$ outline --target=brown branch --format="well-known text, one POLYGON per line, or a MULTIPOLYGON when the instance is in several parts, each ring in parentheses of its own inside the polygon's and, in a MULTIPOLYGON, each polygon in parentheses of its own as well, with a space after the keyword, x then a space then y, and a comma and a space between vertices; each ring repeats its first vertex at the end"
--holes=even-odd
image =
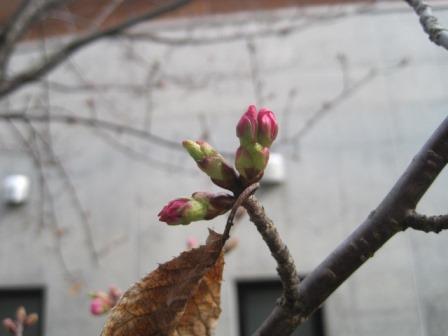
POLYGON ((294 304, 298 301, 298 286, 300 281, 294 261, 286 245, 281 239, 279 234, 272 220, 266 216, 264 209, 255 196, 251 196, 243 204, 249 215, 250 219, 255 225, 268 246, 271 253, 277 263, 277 271, 280 277, 283 287, 283 297, 278 304, 288 311, 293 309, 294 304))
MULTIPOLYGON (((124 125, 96 118, 92 118, 79 116, 75 116, 67 114, 37 115, 27 114, 22 111, 16 111, 8 113, 0 113, 0 120, 15 120, 25 122, 47 123, 45 122, 60 123, 70 125, 78 125, 93 128, 97 127, 117 133, 125 133, 134 137, 176 150, 184 151, 182 147, 179 146, 178 142, 172 141, 153 134, 149 132, 124 125)), ((58 107, 50 106, 51 109, 56 109, 58 107)))
POLYGON ((404 222, 405 226, 410 228, 428 233, 430 232, 439 233, 443 230, 448 230, 448 215, 430 216, 423 215, 418 213, 412 210, 406 218, 404 222))
POLYGON ((414 10, 419 17, 422 27, 426 34, 428 35, 429 39, 437 45, 442 47, 448 50, 448 30, 440 24, 437 18, 433 14, 431 6, 424 1, 420 0, 405 0, 414 10))
POLYGON ((64 3, 71 1, 72 0, 23 0, 13 15, 9 19, 0 35, 0 79, 4 79, 9 60, 9 59, 18 41, 26 32, 33 23, 38 21, 38 20, 52 9, 64 3))
MULTIPOLYGON (((293 310, 288 309, 279 302, 270 315, 253 335, 285 336, 289 335, 319 307, 325 300, 384 244, 398 232, 406 228, 406 220, 410 211, 414 210, 422 197, 448 162, 448 118, 446 118, 418 153, 393 187, 380 204, 360 226, 299 284, 298 291, 298 298, 293 310)), ((445 219, 438 220, 444 223, 445 219)))
POLYGON ((47 57, 39 63, 15 75, 11 78, 4 79, 0 84, 0 98, 10 93, 28 83, 35 81, 46 74, 81 48, 100 39, 108 37, 116 37, 119 33, 140 23, 163 15, 189 3, 192 0, 175 0, 171 2, 165 2, 157 8, 125 21, 108 29, 87 34, 75 39, 67 44, 63 47, 47 57))
MULTIPOLYGON (((52 226, 52 231, 54 238, 56 255, 64 272, 66 277, 72 281, 76 279, 75 275, 69 268, 63 252, 61 240, 61 230, 54 205, 54 200, 51 192, 49 183, 44 172, 44 164, 42 160, 41 154, 38 149, 36 144, 34 144, 25 137, 14 123, 10 122, 8 123, 17 136, 19 140, 26 147, 31 158, 38 171, 41 207, 40 214, 41 226, 43 227, 47 218, 45 210, 45 206, 46 200, 48 200, 49 216, 49 221, 52 226)), ((33 135, 34 135, 36 131, 35 128, 29 128, 33 135)))
MULTIPOLYGON (((83 205, 79 196, 76 188, 73 182, 64 165, 54 151, 51 143, 47 140, 40 134, 36 132, 41 142, 49 154, 58 171, 61 178, 64 183, 69 194, 72 200, 72 204, 78 213, 86 236, 86 242, 92 259, 96 266, 99 264, 99 259, 98 254, 96 250, 93 234, 89 217, 83 205)), ((29 127, 33 127, 32 123, 28 123, 29 127)))
POLYGON ((230 235, 230 231, 233 225, 234 219, 240 207, 247 199, 250 196, 259 188, 259 183, 255 183, 251 185, 250 185, 239 194, 235 202, 232 207, 231 211, 228 217, 225 229, 223 233, 223 241, 226 242, 230 235))

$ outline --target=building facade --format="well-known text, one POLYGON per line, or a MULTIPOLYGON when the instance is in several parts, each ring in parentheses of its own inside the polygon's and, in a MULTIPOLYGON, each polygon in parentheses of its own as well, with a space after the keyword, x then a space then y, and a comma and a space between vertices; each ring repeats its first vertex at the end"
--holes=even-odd
MULTIPOLYGON (((0 301, 17 294, 19 302, 27 295, 42 303, 43 335, 99 335, 104 319, 90 316, 88 292, 115 284, 123 289, 185 249, 187 239, 192 236, 204 242, 209 228, 222 232, 226 216, 181 227, 169 227, 157 221, 157 213, 169 200, 199 191, 217 190, 182 149, 180 142, 185 139, 205 139, 231 158, 238 145, 234 125, 250 103, 268 107, 276 113, 280 123, 279 138, 272 151, 283 157, 286 178, 264 183, 257 194, 288 245, 303 276, 310 272, 376 207, 426 139, 446 115, 448 70, 446 52, 429 43, 413 12, 402 3, 372 3, 355 5, 282 8, 274 11, 258 11, 164 21, 143 25, 120 39, 104 40, 85 48, 38 83, 27 86, 0 103, 0 112, 27 113, 30 122, 0 120, 0 178, 19 173, 31 178, 31 195, 23 206, 0 206, 0 301)), ((443 336, 448 329, 447 236, 405 231, 390 241, 326 301, 318 324, 324 326, 306 332, 328 336, 368 336, 372 335, 443 336)), ((240 335, 241 326, 248 327, 278 289, 275 264, 254 226, 243 216, 231 236, 238 238, 238 246, 226 256, 222 294, 222 314, 216 335, 240 335)), ((445 171, 421 202, 419 211, 429 214, 446 214, 448 197, 446 191, 447 175, 445 171)), ((44 50, 40 41, 29 41, 21 45, 13 65, 18 69, 32 61, 44 50)), ((65 38, 50 38, 44 46, 48 52, 65 38)), ((448 12, 441 6, 437 14, 447 20, 448 12)))

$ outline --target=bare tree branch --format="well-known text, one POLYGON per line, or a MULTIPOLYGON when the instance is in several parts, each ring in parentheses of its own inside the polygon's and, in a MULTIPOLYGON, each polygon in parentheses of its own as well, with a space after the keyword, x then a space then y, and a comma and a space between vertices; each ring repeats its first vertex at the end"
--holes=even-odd
MULTIPOLYGON (((54 205, 54 201, 48 180, 45 174, 45 169, 40 152, 36 145, 33 146, 33 143, 27 139, 13 122, 9 122, 9 124, 19 139, 27 149, 30 156, 38 172, 39 178, 40 200, 41 203, 40 208, 40 214, 41 226, 43 226, 48 217, 49 222, 51 225, 51 230, 54 237, 56 255, 58 260, 67 279, 74 281, 78 278, 69 267, 63 252, 61 239, 63 235, 59 223, 54 205), (46 210, 47 199, 48 201, 48 216, 46 210)), ((33 127, 29 130, 34 134, 36 131, 33 127)))
POLYGON ((67 2, 72 0, 23 0, 16 11, 11 17, 2 31, 0 35, 0 80, 4 79, 6 75, 6 71, 10 55, 13 51, 17 42, 26 32, 29 27, 52 9, 67 2))
MULTIPOLYGON (((379 205, 358 228, 300 283, 298 289, 298 299, 292 311, 279 302, 270 315, 254 335, 284 336, 292 333, 298 325, 302 323, 352 274, 394 235, 406 228, 406 220, 409 215, 410 211, 414 210, 422 197, 448 162, 448 118, 446 118, 415 157, 394 186, 379 205)), ((431 221, 445 225, 447 217, 431 221)))
POLYGON ((223 240, 224 242, 228 239, 230 235, 230 231, 233 225, 234 219, 240 207, 259 187, 259 183, 255 183, 251 185, 250 185, 239 194, 233 205, 230 213, 228 217, 225 229, 223 233, 223 240))
POLYGON ((448 50, 448 30, 441 25, 438 20, 433 14, 431 6, 422 0, 405 0, 414 10, 419 17, 421 25, 431 41, 440 46, 448 50))
POLYGON ((427 233, 431 232, 438 233, 442 231, 448 229, 448 215, 430 216, 423 215, 418 213, 412 210, 406 218, 404 222, 407 227, 417 230, 426 232, 427 233))
POLYGON ((272 255, 277 262, 277 271, 283 286, 283 296, 278 304, 284 309, 292 311, 294 305, 298 300, 298 286, 300 281, 294 261, 286 245, 282 240, 272 220, 265 214, 264 209, 255 196, 251 196, 243 204, 249 215, 250 219, 255 225, 265 241, 272 255))
POLYGON ((81 48, 97 40, 108 37, 116 37, 119 33, 140 23, 157 17, 174 10, 190 2, 192 0, 175 0, 171 2, 164 3, 157 8, 125 21, 117 25, 105 30, 93 32, 75 39, 64 46, 38 63, 23 71, 15 75, 11 78, 4 78, 0 83, 0 98, 12 92, 22 86, 38 79, 46 74, 81 48))
POLYGON ((26 114, 21 111, 17 112, 5 113, 0 113, 0 120, 15 120, 25 122, 30 121, 28 122, 45 123, 45 122, 60 123, 70 125, 80 125, 86 127, 94 128, 96 127, 118 133, 124 133, 168 148, 177 150, 184 151, 177 142, 169 140, 153 134, 149 132, 121 124, 100 119, 64 114, 42 115, 38 115, 26 114))

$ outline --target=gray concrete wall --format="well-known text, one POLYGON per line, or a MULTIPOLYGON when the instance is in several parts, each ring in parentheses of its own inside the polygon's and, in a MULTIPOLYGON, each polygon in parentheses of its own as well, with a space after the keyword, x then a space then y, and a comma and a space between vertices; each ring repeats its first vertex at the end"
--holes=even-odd
MULTIPOLYGON (((414 14, 405 6, 384 4, 371 7, 371 12, 358 13, 359 7, 338 7, 245 14, 150 25, 140 28, 174 38, 195 38, 185 45, 172 45, 147 41, 131 42, 124 40, 102 41, 83 50, 49 76, 51 115, 72 114, 89 117, 93 113, 88 101, 94 102, 96 117, 147 131, 175 142, 208 134, 208 141, 221 151, 232 152, 238 146, 233 127, 249 103, 267 106, 277 113, 280 124, 279 142, 272 149, 285 155, 288 181, 280 185, 261 188, 259 196, 296 259, 298 268, 305 274, 311 270, 374 209, 425 140, 446 115, 448 66, 446 52, 430 43, 422 31, 414 14), (321 108, 324 102, 333 101, 343 89, 345 75, 350 94, 324 113, 300 137, 293 138, 321 108), (98 89, 102 83, 139 84, 143 91, 111 88, 98 89), (288 34, 260 34, 248 40, 241 36, 267 30, 277 30, 293 25, 288 34), (198 40, 236 35, 240 37, 215 43, 193 43, 198 40), (152 77, 147 72, 156 62, 161 70, 152 77), (155 78, 153 89, 147 88, 147 78, 155 78), (97 88, 82 88, 86 82, 95 84, 97 88), (357 90, 350 87, 364 78, 357 90)), ((45 136, 49 134, 54 151, 70 177, 90 225, 95 251, 100 252, 99 265, 93 262, 83 221, 58 167, 41 144, 40 148, 61 236, 57 235, 50 214, 40 226, 41 196, 39 189, 39 174, 27 148, 20 141, 11 125, 0 122, 0 177, 17 172, 27 173, 33 180, 32 198, 26 206, 14 209, 0 207, 0 286, 39 284, 47 287, 46 336, 97 335, 105 319, 89 316, 87 292, 113 284, 125 288, 161 263, 180 253, 191 234, 205 240, 208 227, 222 231, 225 217, 184 227, 169 227, 157 221, 156 214, 168 200, 200 190, 217 190, 182 151, 127 135, 86 127, 56 123, 35 126, 45 136)), ((372 335, 443 336, 448 328, 447 235, 406 232, 394 238, 333 295, 325 305, 328 336, 368 336, 372 335)), ((223 312, 217 335, 237 335, 236 279, 275 278, 275 265, 254 227, 246 218, 237 227, 234 234, 240 241, 239 247, 227 257, 223 285, 223 312)), ((44 85, 36 84, 14 94, 0 110, 29 108, 29 113, 41 113, 35 107, 45 103, 44 85)), ((420 204, 419 211, 430 214, 446 213, 448 197, 446 192, 447 176, 445 171, 420 204)), ((15 63, 18 68, 29 62, 40 49, 39 43, 23 45, 15 63)), ((30 134, 26 125, 15 123, 26 137, 30 134)), ((440 11, 441 18, 448 21, 448 12, 440 11)))

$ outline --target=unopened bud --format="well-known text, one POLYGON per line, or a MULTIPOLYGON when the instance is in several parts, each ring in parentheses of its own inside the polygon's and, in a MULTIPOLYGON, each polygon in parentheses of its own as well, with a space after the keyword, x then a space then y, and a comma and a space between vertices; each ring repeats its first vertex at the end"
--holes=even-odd
POLYGON ((91 301, 90 306, 90 310, 92 314, 96 316, 104 314, 107 310, 107 307, 108 306, 104 305, 103 299, 102 301, 101 298, 95 298, 91 301))
POLYGON ((17 328, 16 324, 11 318, 7 318, 2 321, 2 323, 4 328, 10 333, 14 335, 16 334, 17 328))
POLYGON ((158 214, 160 221, 165 222, 169 225, 177 225, 181 224, 185 225, 191 223, 192 221, 196 221, 204 219, 207 211, 206 205, 198 201, 191 198, 180 198, 169 202, 158 214))
POLYGON ((22 306, 21 306, 17 308, 16 313, 16 318, 19 323, 24 323, 25 319, 26 319, 27 315, 25 308, 22 306))
POLYGON ((255 143, 257 140, 257 128, 258 130, 257 121, 257 113, 255 105, 250 105, 247 110, 240 119, 238 123, 236 128, 236 132, 237 136, 240 140, 241 145, 246 145, 255 143))
POLYGON ((187 247, 189 250, 195 248, 197 248, 199 245, 198 241, 195 236, 191 236, 189 237, 188 237, 186 242, 187 246, 187 247))
POLYGON ((270 147, 277 136, 278 130, 278 125, 277 121, 273 112, 263 107, 259 112, 257 117, 258 123, 258 134, 257 141, 264 147, 270 147))
POLYGON ((197 192, 193 194, 191 198, 179 198, 168 203, 158 214, 159 220, 165 222, 170 225, 188 224, 194 221, 204 220, 208 220, 224 213, 230 209, 234 202, 233 196, 226 194, 218 193, 220 194, 215 194, 204 192, 197 192))
POLYGON ((109 298, 113 301, 111 302, 116 303, 122 295, 123 294, 122 290, 115 286, 116 285, 111 285, 109 288, 109 298))
POLYGON ((196 162, 200 169, 207 174, 216 185, 229 190, 233 190, 237 188, 238 180, 235 170, 225 161, 224 157, 220 154, 209 144, 203 141, 195 141, 187 140, 183 142, 184 149, 185 148, 196 162))
POLYGON ((269 151, 267 147, 263 147, 256 143, 253 147, 246 147, 240 146, 237 151, 235 161, 235 165, 243 181, 244 185, 248 185, 257 182, 262 178, 264 171, 269 159, 269 151))
POLYGON ((38 319, 38 315, 35 313, 33 313, 28 315, 25 321, 25 325, 27 326, 31 326, 37 323, 39 318, 38 319))

